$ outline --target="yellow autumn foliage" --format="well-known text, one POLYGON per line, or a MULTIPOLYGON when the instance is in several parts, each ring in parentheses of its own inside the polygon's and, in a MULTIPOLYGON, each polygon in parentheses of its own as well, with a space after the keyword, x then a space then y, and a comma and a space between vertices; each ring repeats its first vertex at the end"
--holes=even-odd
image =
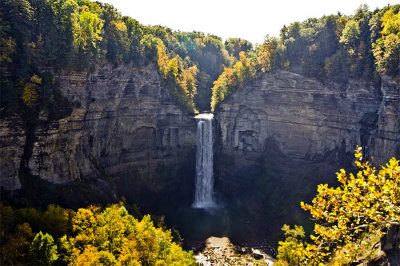
POLYGON ((155 227, 149 215, 144 216, 142 220, 138 220, 128 213, 122 203, 112 205, 106 208, 101 208, 97 206, 90 206, 86 208, 81 208, 76 212, 56 206, 50 205, 44 213, 31 208, 15 209, 0 204, 0 233, 3 241, 0 247, 0 264, 12 265, 16 264, 31 265, 43 264, 56 265, 196 265, 192 252, 186 252, 177 244, 173 242, 171 231, 155 227), (39 232, 34 239, 36 230, 45 230, 49 233, 43 234, 39 232), (47 243, 51 250, 42 247, 41 243, 47 243), (52 228, 58 220, 62 224, 52 228), (15 224, 21 221, 30 221, 22 224, 15 224), (51 243, 46 241, 42 239, 51 239, 51 243), (43 253, 48 257, 42 257, 43 253))
POLYGON ((310 204, 301 203, 301 207, 310 213, 315 221, 314 234, 310 236, 311 243, 298 242, 292 251, 299 259, 301 265, 316 265, 325 264, 344 265, 357 260, 362 257, 367 257, 375 251, 372 247, 377 243, 389 227, 400 224, 400 171, 399 160, 393 158, 378 170, 362 158, 361 148, 355 149, 356 165, 359 171, 355 174, 348 173, 342 168, 337 174, 337 178, 341 185, 336 188, 330 187, 326 184, 318 185, 317 194, 310 204))
POLYGON ((172 242, 171 231, 165 231, 161 228, 156 228, 151 220, 148 214, 140 221, 136 220, 133 216, 129 215, 124 206, 115 204, 102 211, 99 207, 92 206, 88 208, 79 209, 72 221, 74 237, 69 238, 72 248, 71 265, 92 265, 97 263, 111 265, 194 265, 194 260, 192 254, 188 252, 183 251, 181 247, 172 242))
POLYGON ((42 79, 36 75, 34 75, 30 78, 30 82, 26 83, 23 89, 23 92, 21 97, 25 105, 29 107, 33 107, 35 104, 38 98, 40 90, 40 86, 42 82, 42 79))

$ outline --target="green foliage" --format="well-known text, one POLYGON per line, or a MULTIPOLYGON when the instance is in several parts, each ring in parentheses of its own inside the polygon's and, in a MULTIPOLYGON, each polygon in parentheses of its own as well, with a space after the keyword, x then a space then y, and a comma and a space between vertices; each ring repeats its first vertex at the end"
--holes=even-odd
POLYGON ((48 234, 44 234, 40 231, 35 237, 30 246, 29 251, 30 262, 37 265, 52 265, 54 261, 58 258, 57 251, 57 247, 54 243, 54 240, 52 236, 48 234))
POLYGON ((372 12, 368 11, 368 7, 364 5, 359 8, 354 16, 347 17, 340 14, 308 19, 302 22, 295 22, 282 28, 279 39, 267 38, 261 46, 257 47, 255 54, 244 40, 236 39, 228 39, 225 44, 227 51, 233 55, 241 64, 234 63, 232 67, 226 67, 214 84, 211 103, 212 110, 231 93, 243 86, 244 81, 256 77, 262 73, 270 71, 278 67, 284 67, 296 72, 322 80, 329 79, 339 82, 346 82, 351 78, 361 78, 367 80, 379 79, 377 72, 397 76, 400 72, 399 66, 400 58, 400 5, 389 6, 379 11, 372 12), (243 70, 243 61, 238 50, 246 51, 246 58, 251 62, 247 70, 243 70))
POLYGON ((185 62, 182 59, 179 55, 172 56, 172 54, 168 54, 168 50, 161 39, 153 37, 150 35, 145 35, 142 42, 144 48, 143 53, 147 58, 157 62, 159 72, 164 81, 164 85, 177 100, 191 112, 197 112, 194 102, 194 98, 197 92, 197 79, 198 69, 196 65, 190 66, 185 62))
POLYGON ((168 28, 160 26, 144 26, 132 18, 124 17, 111 5, 87 0, 7 0, 0 3, 0 60, 13 75, 2 78, 2 96, 0 109, 5 114, 13 112, 27 112, 45 106, 43 92, 29 85, 24 89, 25 84, 18 86, 20 80, 28 80, 34 75, 43 76, 38 66, 48 66, 54 68, 73 68, 83 71, 91 71, 98 65, 108 62, 113 64, 132 63, 137 65, 155 63, 164 82, 171 95, 191 112, 196 112, 198 107, 202 110, 214 109, 217 104, 243 85, 246 80, 256 78, 264 72, 280 67, 289 68, 293 71, 322 80, 329 79, 340 82, 347 82, 349 78, 378 79, 378 72, 394 76, 399 74, 400 48, 399 25, 399 5, 385 7, 381 10, 370 12, 367 6, 361 6, 353 16, 333 15, 308 19, 302 22, 295 22, 282 28, 279 40, 268 37, 262 45, 255 47, 248 41, 237 38, 227 39, 224 44, 221 38, 199 32, 175 32, 168 28), (239 55, 245 53, 246 61, 239 55))
POLYGON ((99 45, 102 39, 102 30, 104 21, 95 13, 91 12, 87 6, 81 6, 80 9, 79 15, 74 22, 73 33, 74 38, 73 45, 77 54, 78 58, 83 58, 80 60, 84 65, 88 65, 90 60, 99 56, 99 45))
POLYGON ((281 30, 281 42, 286 48, 285 56, 289 62, 290 66, 294 68, 298 68, 303 74, 315 77, 320 79, 326 77, 326 73, 323 72, 326 59, 334 55, 339 49, 338 41, 339 41, 338 29, 341 25, 340 23, 341 17, 332 15, 330 16, 326 16, 319 19, 312 18, 302 22, 303 23, 296 22, 281 30))
MULTIPOLYGON (((381 27, 383 30, 386 25, 378 23, 382 15, 382 11, 369 12, 367 6, 361 6, 354 16, 348 17, 340 15, 334 15, 323 17, 319 19, 311 19, 301 22, 296 22, 282 29, 280 42, 285 46, 285 51, 284 56, 287 59, 292 70, 320 79, 328 78, 340 82, 345 82, 350 78, 374 79, 378 75, 374 74, 377 70, 383 73, 388 69, 389 57, 394 62, 398 62, 395 49, 390 49, 396 46, 396 40, 390 37, 385 45, 383 38, 379 38, 381 27), (387 53, 392 55, 385 57, 385 47, 387 53), (379 66, 376 70, 374 65, 375 63, 379 66), (375 62, 374 60, 373 51, 375 56, 375 62)), ((382 10, 397 10, 398 6, 389 6, 382 10)), ((390 74, 395 75, 397 70, 392 67, 390 74)), ((390 21, 396 20, 390 17, 390 21)), ((385 30, 381 34, 386 35, 385 30)))
POLYGON ((196 66, 197 70, 197 76, 196 80, 197 88, 197 94, 195 98, 196 104, 197 107, 203 110, 210 110, 211 87, 213 86, 213 81, 216 80, 223 71, 225 67, 230 67, 233 63, 233 58, 230 57, 220 37, 209 35, 207 36, 199 32, 177 32, 173 34, 177 41, 174 41, 170 38, 167 42, 167 47, 184 59, 183 62, 184 64, 196 66))
POLYGON ((131 216, 122 204, 112 205, 104 209, 94 206, 80 209, 76 212, 56 206, 50 205, 46 211, 42 212, 29 208, 14 210, 7 206, 0 204, 0 221, 2 237, 0 263, 5 264, 65 265, 92 265, 96 264, 109 265, 195 265, 192 253, 183 251, 181 247, 172 241, 171 232, 154 226, 148 214, 140 221, 131 216), (32 230, 27 221, 32 222, 34 230, 32 230), (45 229, 49 233, 41 233, 45 229), (32 231, 40 231, 35 235, 32 231))
POLYGON ((129 46, 128 58, 125 59, 129 62, 131 61, 135 61, 134 62, 139 60, 141 55, 140 52, 141 47, 140 45, 140 41, 143 37, 143 26, 137 21, 129 17, 122 17, 122 20, 125 24, 127 28, 127 34, 128 38, 129 46))
POLYGON ((214 83, 212 90, 211 108, 213 112, 217 105, 235 91, 243 86, 248 79, 252 79, 267 71, 270 71, 275 68, 284 64, 283 60, 280 57, 284 49, 275 38, 271 38, 267 37, 263 44, 257 48, 256 52, 249 51, 247 55, 242 50, 239 54, 239 60, 231 67, 226 68, 214 83))
POLYGON ((50 234, 55 237, 59 238, 63 236, 71 233, 72 221, 72 217, 74 217, 75 213, 74 211, 69 209, 65 209, 57 205, 50 204, 43 214, 43 220, 41 224, 43 229, 50 234))
POLYGON ((128 60, 129 48, 129 41, 127 33, 127 29, 126 25, 123 21, 119 22, 113 20, 110 23, 110 25, 105 32, 105 42, 107 47, 107 51, 106 56, 107 60, 116 64, 121 63, 125 60, 128 60))
POLYGON ((354 20, 351 20, 347 22, 345 27, 340 38, 340 43, 344 43, 347 46, 352 47, 349 49, 355 49, 355 48, 357 41, 360 37, 360 29, 359 24, 358 22, 354 20))
POLYGON ((3 23, 10 28, 13 35, 16 39, 18 45, 22 45, 30 41, 31 30, 33 14, 33 10, 31 5, 29 1, 25 0, 7 0, 1 2, 1 13, 4 17, 3 23))
MULTIPOLYGON (((158 60, 160 45, 164 55, 168 57, 167 65, 176 64, 168 69, 178 68, 178 74, 174 76, 171 71, 168 75, 163 75, 164 81, 172 96, 190 111, 195 113, 194 96, 197 91, 197 80, 194 69, 199 65, 190 60, 184 46, 179 43, 177 36, 181 33, 174 33, 169 29, 161 26, 145 27, 132 18, 122 16, 113 6, 97 2, 78 0, 34 0, 30 1, 22 0, 9 0, 0 2, 0 62, 6 66, 12 75, 4 78, 10 86, 2 87, 1 110, 5 113, 16 111, 27 112, 27 109, 40 109, 45 98, 42 91, 28 82, 26 86, 21 84, 22 89, 11 88, 12 84, 18 84, 20 80, 27 80, 34 75, 45 76, 39 69, 43 67, 58 68, 71 68, 82 71, 91 71, 99 64, 103 64, 107 62, 114 64, 133 63, 137 65, 162 62, 158 60), (15 95, 23 100, 15 102, 15 95), (181 72, 186 72, 185 76, 180 76, 181 72), (192 77, 188 77, 189 72, 192 77)), ((215 53, 219 53, 222 57, 223 43, 214 36, 202 37, 203 46, 198 46, 213 57, 215 53)), ((160 75, 165 69, 165 65, 159 65, 160 75)), ((205 58, 197 52, 199 61, 205 58)), ((214 69, 221 67, 215 63, 214 69)))
POLYGON ((246 53, 252 50, 253 48, 253 46, 251 42, 238 38, 230 38, 225 41, 225 47, 228 53, 233 56, 237 59, 239 60, 240 58, 239 53, 243 51, 244 52, 246 53))

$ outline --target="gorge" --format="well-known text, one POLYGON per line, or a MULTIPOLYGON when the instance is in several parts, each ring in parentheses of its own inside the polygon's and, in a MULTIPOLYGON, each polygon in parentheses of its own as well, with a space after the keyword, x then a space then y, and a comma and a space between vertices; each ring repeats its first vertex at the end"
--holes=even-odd
MULTIPOLYGON (((0 3, 0 193, 0 234, 0 264, 30 264, 44 256, 27 255, 36 242, 53 237, 65 265, 90 260, 111 265, 128 261, 135 265, 172 264, 177 261, 193 264, 194 255, 181 249, 200 251, 209 236, 217 237, 210 242, 223 243, 229 254, 247 253, 249 261, 255 259, 249 250, 265 247, 282 264, 318 265, 322 263, 363 263, 371 257, 382 261, 391 259, 381 254, 400 254, 398 228, 391 225, 400 225, 399 161, 394 160, 379 173, 377 169, 393 157, 400 158, 400 4, 370 11, 363 5, 351 16, 339 14, 292 23, 282 28, 279 38, 267 36, 262 44, 256 45, 238 38, 224 39, 211 34, 175 31, 164 26, 145 26, 132 18, 124 16, 109 4, 84 0, 7 0, 0 3), (120 238, 113 236, 114 228, 123 228, 120 238), (15 239, 21 239, 22 251, 18 254, 15 239), (361 249, 352 259, 345 253, 361 249), (327 248, 328 253, 321 252, 317 247, 327 248), (325 231, 328 241, 321 244, 325 231)), ((209 244, 208 250, 219 244, 209 244)))
MULTIPOLYGON (((223 232, 237 242, 259 243, 269 236, 272 240, 284 222, 302 223, 306 219, 297 202, 311 197, 315 186, 323 181, 335 185, 335 174, 341 166, 351 167, 353 151, 357 145, 362 146, 378 162, 383 162, 391 156, 397 156, 399 142, 397 110, 399 104, 398 83, 388 78, 383 80, 379 87, 367 82, 352 81, 345 86, 331 82, 327 84, 287 71, 277 71, 250 82, 221 104, 215 112, 215 188, 218 198, 228 206, 217 228, 224 228, 223 232)), ((99 200, 114 200, 122 196, 147 210, 167 214, 179 206, 204 207, 214 205, 211 184, 206 181, 202 191, 195 192, 195 182, 202 181, 195 169, 212 180, 212 150, 198 148, 196 164, 196 130, 202 144, 212 143, 210 118, 196 119, 179 108, 160 84, 159 78, 153 67, 135 68, 125 66, 116 68, 106 67, 88 76, 77 72, 63 73, 57 76, 62 92, 72 101, 80 100, 81 106, 73 109, 71 115, 56 121, 48 121, 45 113, 41 114, 38 126, 35 128, 31 154, 27 166, 32 175, 46 181, 47 186, 51 187, 41 199, 76 206, 90 194, 75 194, 74 199, 68 199, 67 189, 57 190, 72 183, 90 182, 89 190, 101 195, 94 196, 99 200)), ((23 123, 16 118, 2 119, 1 142, 2 188, 9 192, 23 187, 25 180, 20 180, 18 164, 26 144, 23 123), (19 135, 7 133, 18 131, 19 135)))

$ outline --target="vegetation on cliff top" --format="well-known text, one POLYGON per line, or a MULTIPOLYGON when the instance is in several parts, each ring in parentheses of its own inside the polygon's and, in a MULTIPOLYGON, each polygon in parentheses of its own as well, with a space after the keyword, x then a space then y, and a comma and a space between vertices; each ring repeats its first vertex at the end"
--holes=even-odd
POLYGON ((249 51, 252 47, 251 43, 240 39, 231 39, 226 41, 226 50, 221 38, 213 35, 206 35, 200 32, 175 32, 168 28, 160 26, 144 26, 134 19, 121 15, 112 5, 86 0, 8 0, 0 2, 0 56, 1 70, 0 74, 1 90, 0 109, 2 114, 16 112, 30 112, 42 106, 52 105, 45 100, 53 95, 44 86, 29 86, 32 77, 44 78, 44 69, 71 69, 89 72, 106 63, 117 65, 123 63, 128 64, 145 65, 152 62, 156 64, 165 85, 176 100, 190 111, 195 112, 196 108, 209 109, 212 83, 226 67, 231 65, 240 51, 249 51), (195 106, 195 94, 199 94, 196 99, 197 107, 195 106))
POLYGON ((242 87, 245 81, 255 78, 265 72, 278 68, 286 68, 292 71, 321 80, 329 79, 338 82, 347 82, 350 78, 374 81, 379 80, 379 74, 390 75, 394 77, 400 76, 400 5, 388 6, 379 10, 369 11, 367 6, 362 5, 353 16, 345 16, 340 14, 308 19, 302 22, 295 22, 282 28, 279 38, 266 38, 265 42, 254 50, 247 50, 246 54, 242 54, 241 59, 231 67, 227 67, 214 84, 212 98, 212 109, 214 110, 216 105, 237 89, 242 87))
POLYGON ((122 204, 115 204, 103 209, 96 206, 91 206, 87 208, 80 208, 76 212, 70 209, 64 209, 59 206, 49 205, 46 211, 42 212, 32 208, 13 209, 0 203, 0 264, 5 265, 25 264, 34 265, 93 265, 97 264, 108 265, 194 265, 194 259, 192 253, 183 251, 181 247, 174 242, 169 230, 155 227, 149 216, 145 216, 140 221, 130 215, 122 204))
POLYGON ((373 259, 377 252, 376 245, 391 226, 400 224, 400 211, 399 207, 400 197, 400 161, 393 158, 384 166, 379 171, 369 163, 363 161, 361 149, 357 149, 355 163, 359 170, 356 174, 348 174, 342 169, 337 174, 337 178, 341 185, 335 188, 322 184, 318 186, 316 197, 312 200, 312 204, 300 203, 303 209, 310 212, 315 223, 314 234, 310 236, 310 242, 301 241, 304 236, 304 232, 300 226, 292 229, 286 225, 282 227, 287 239, 279 243, 278 253, 279 265, 293 264, 308 265, 317 265, 334 262, 334 265, 344 265, 361 260, 368 261, 373 259))
POLYGON ((55 103, 45 100, 55 98, 56 89, 49 90, 45 85, 30 86, 33 77, 45 78, 43 71, 46 67, 89 71, 106 63, 117 65, 122 63, 147 64, 152 62, 156 64, 165 85, 176 100, 193 113, 198 108, 205 110, 215 106, 248 80, 257 77, 267 71, 282 67, 319 79, 329 79, 340 82, 345 82, 350 78, 379 79, 378 73, 396 76, 400 73, 399 65, 400 59, 400 5, 388 6, 380 10, 371 11, 365 6, 361 6, 352 17, 340 14, 327 16, 318 19, 312 18, 302 22, 295 22, 282 28, 279 39, 267 37, 264 43, 254 48, 250 42, 236 38, 228 39, 223 43, 220 37, 199 32, 175 32, 168 28, 160 26, 144 26, 134 19, 121 15, 112 5, 86 0, 59 0, 55 1, 43 0, 7 0, 0 3, 0 54, 1 72, 0 79, 2 96, 0 102, 1 114, 16 112, 30 112, 41 106, 52 107, 55 103))

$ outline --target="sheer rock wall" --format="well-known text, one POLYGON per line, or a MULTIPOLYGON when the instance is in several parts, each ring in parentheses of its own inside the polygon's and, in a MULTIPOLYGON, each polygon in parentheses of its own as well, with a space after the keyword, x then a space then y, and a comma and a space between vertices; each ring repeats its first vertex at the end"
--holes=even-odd
POLYGON ((126 65, 117 67, 103 66, 90 73, 70 71, 62 71, 54 74, 62 93, 73 105, 72 113, 62 119, 50 121, 47 110, 40 112, 38 121, 31 130, 31 142, 27 141, 27 123, 16 117, 0 118, 0 162, 1 186, 6 190, 15 190, 21 188, 19 172, 22 166, 32 174, 53 184, 64 184, 78 180, 96 179, 105 174, 117 178, 115 182, 129 194, 129 189, 138 190, 144 186, 155 193, 162 191, 174 191, 174 186, 187 182, 194 176, 194 162, 196 125, 192 114, 187 113, 173 99, 163 86, 155 66, 135 67, 126 65))

